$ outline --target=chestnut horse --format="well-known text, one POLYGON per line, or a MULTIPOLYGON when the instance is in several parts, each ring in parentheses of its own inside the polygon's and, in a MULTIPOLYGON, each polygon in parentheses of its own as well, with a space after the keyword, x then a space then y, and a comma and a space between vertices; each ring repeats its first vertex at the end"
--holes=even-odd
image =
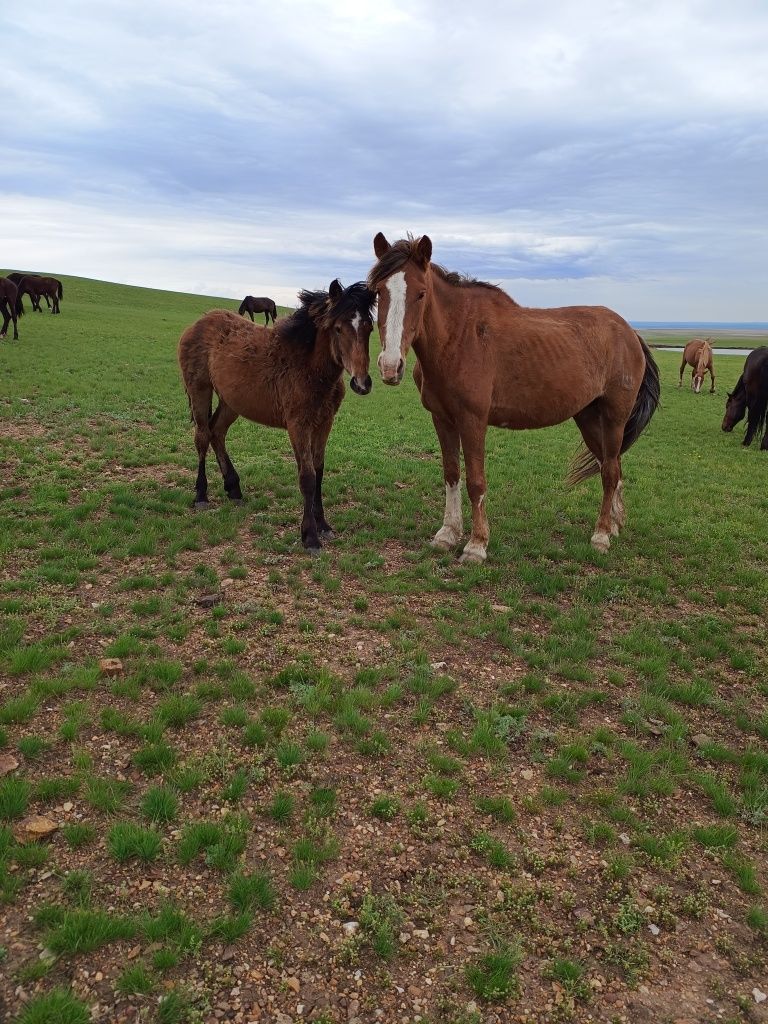
POLYGON ((696 394, 700 392, 707 370, 711 377, 710 395, 715 392, 715 379, 711 339, 693 339, 688 342, 685 347, 679 373, 679 382, 678 387, 682 387, 683 375, 686 365, 690 365, 692 369, 691 387, 696 394))
POLYGON ((227 431, 240 415, 263 425, 287 429, 298 467, 300 488, 305 502, 300 534, 305 548, 316 553, 321 547, 320 536, 332 537, 332 530, 325 518, 322 499, 325 448, 333 421, 345 393, 343 371, 351 374, 351 387, 358 395, 367 395, 372 388, 369 372, 369 340, 372 329, 372 308, 375 298, 362 281, 344 289, 336 279, 326 291, 301 291, 299 309, 270 329, 247 322, 232 312, 217 309, 205 315, 182 334, 177 353, 195 427, 195 441, 199 457, 195 508, 208 507, 205 461, 209 444, 213 447, 229 499, 242 501, 241 482, 224 445, 227 431), (212 414, 212 398, 214 391, 220 401, 212 414))
POLYGON ((722 430, 729 433, 747 413, 747 428, 743 442, 743 446, 749 446, 757 433, 761 439, 761 450, 768 450, 768 346, 762 346, 753 350, 747 357, 742 374, 739 378, 733 392, 728 393, 725 414, 722 424, 722 430))
POLYGON ((18 341, 17 318, 17 288, 15 282, 7 278, 0 278, 0 310, 3 316, 3 325, 0 331, 0 337, 4 338, 7 333, 8 324, 12 319, 14 331, 13 339, 18 341))
POLYGON ((522 308, 498 287, 450 273, 431 262, 432 244, 427 236, 389 243, 380 232, 373 241, 378 261, 369 272, 368 285, 378 296, 378 323, 383 347, 377 362, 384 382, 397 385, 402 379, 407 351, 412 346, 418 360, 413 374, 424 405, 431 413, 442 451, 446 498, 444 521, 431 543, 444 551, 459 543, 463 531, 460 484, 460 448, 464 454, 467 488, 472 508, 472 533, 460 559, 465 562, 484 562, 490 533, 486 514, 485 437, 488 425, 522 430, 550 426, 574 417, 587 446, 572 466, 572 483, 601 472, 604 496, 591 542, 596 550, 606 553, 624 521, 620 457, 646 427, 660 400, 658 370, 646 344, 619 315, 604 307, 522 308))
POLYGON ((239 308, 238 313, 243 316, 247 313, 250 317, 252 322, 254 321, 254 313, 265 313, 265 325, 268 325, 271 317, 273 324, 276 320, 277 312, 275 301, 267 297, 256 297, 248 295, 244 299, 239 308))
POLYGON ((22 300, 24 294, 28 294, 32 300, 33 310, 42 312, 40 305, 41 296, 52 299, 52 314, 60 314, 59 299, 63 297, 63 285, 58 279, 34 275, 23 275, 17 283, 17 315, 24 315, 24 309, 22 300))

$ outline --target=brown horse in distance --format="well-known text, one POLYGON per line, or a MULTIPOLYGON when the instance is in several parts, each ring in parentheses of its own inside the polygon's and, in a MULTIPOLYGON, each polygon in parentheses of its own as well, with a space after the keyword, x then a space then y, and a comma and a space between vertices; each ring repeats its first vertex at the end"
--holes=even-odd
POLYGON ((273 324, 276 320, 277 312, 275 301, 267 297, 256 297, 248 295, 244 299, 239 308, 238 313, 243 316, 248 314, 253 322, 255 313, 265 313, 265 325, 268 325, 271 317, 273 324))
POLYGON ((591 543, 599 552, 606 552, 625 520, 621 474, 621 457, 649 423, 659 401, 659 372, 647 346, 625 320, 607 308, 585 306, 539 309, 521 307, 498 287, 454 274, 431 262, 432 244, 427 236, 389 243, 380 232, 373 241, 378 261, 368 275, 368 285, 378 295, 378 322, 382 346, 378 364, 384 383, 399 384, 410 346, 419 358, 413 374, 424 406, 430 411, 442 451, 446 499, 444 521, 431 543, 444 551, 459 543, 463 530, 460 484, 460 450, 464 453, 467 488, 472 507, 472 531, 461 561, 484 562, 490 533, 486 513, 485 438, 488 425, 520 430, 550 426, 574 417, 587 447, 571 468, 573 483, 600 472, 604 495, 591 543))
POLYGON ((768 346, 761 346, 751 351, 746 360, 743 372, 732 392, 728 394, 725 414, 722 425, 722 431, 731 432, 736 424, 747 415, 747 428, 743 442, 743 446, 749 446, 757 433, 761 440, 761 450, 768 450, 768 346))
POLYGON ((707 371, 709 371, 711 378, 710 394, 715 393, 715 377, 711 339, 699 339, 691 339, 685 347, 679 373, 679 383, 678 387, 682 387, 683 374, 687 364, 692 367, 691 387, 696 394, 700 392, 707 371))
POLYGON ((321 548, 320 536, 333 536, 323 510, 322 487, 326 443, 336 414, 344 395, 343 370, 351 374, 351 388, 360 396, 370 393, 369 348, 374 298, 362 281, 345 289, 335 279, 327 292, 300 291, 298 309, 271 329, 247 322, 230 311, 215 310, 205 315, 182 334, 177 354, 195 425, 195 441, 199 457, 195 507, 207 508, 206 452, 211 444, 223 476, 225 491, 231 500, 242 501, 239 477, 225 448, 225 438, 229 428, 240 415, 260 424, 287 429, 297 463, 304 508, 301 530, 302 544, 313 553, 321 548), (215 412, 211 413, 213 392, 220 399, 215 412))
POLYGON ((17 284, 17 315, 23 315, 24 311, 22 299, 24 294, 28 294, 32 302, 33 310, 42 312, 40 305, 40 297, 50 298, 52 302, 52 314, 60 314, 59 300, 63 297, 63 285, 58 279, 36 275, 22 275, 17 284))
POLYGON ((0 337, 6 337, 8 325, 11 320, 13 321, 13 339, 18 341, 17 316, 17 288, 15 282, 7 278, 0 278, 0 310, 3 316, 3 324, 0 333, 0 337))

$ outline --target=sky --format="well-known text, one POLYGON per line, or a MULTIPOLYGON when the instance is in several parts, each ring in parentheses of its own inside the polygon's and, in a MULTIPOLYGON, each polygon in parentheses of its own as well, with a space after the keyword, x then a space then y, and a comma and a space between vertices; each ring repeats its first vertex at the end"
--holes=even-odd
POLYGON ((39 0, 0 8, 0 95, 4 97, 0 136, 0 265, 236 298, 250 293, 295 306, 297 290, 363 279, 373 262, 372 236, 430 235, 436 263, 501 285, 523 305, 605 304, 633 320, 767 321, 768 317, 768 2, 764 0, 545 0, 284 0, 201 3, 196 0, 39 0))

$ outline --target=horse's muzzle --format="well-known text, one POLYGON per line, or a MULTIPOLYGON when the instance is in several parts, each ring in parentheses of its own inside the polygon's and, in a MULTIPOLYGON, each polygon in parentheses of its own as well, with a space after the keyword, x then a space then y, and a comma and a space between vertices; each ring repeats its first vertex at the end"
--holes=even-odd
POLYGON ((351 377, 350 386, 355 393, 362 396, 369 394, 372 388, 372 380, 369 374, 361 382, 354 376, 351 377))

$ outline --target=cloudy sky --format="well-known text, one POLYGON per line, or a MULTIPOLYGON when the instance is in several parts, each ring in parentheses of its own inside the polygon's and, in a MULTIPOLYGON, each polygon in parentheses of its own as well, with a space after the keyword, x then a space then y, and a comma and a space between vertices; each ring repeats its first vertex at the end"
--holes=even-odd
POLYGON ((438 263, 501 284, 523 304, 606 303, 633 320, 768 321, 768 3, 764 0, 546 0, 248 0, 97 0, 38 0, 34 5, 5 3, 0 13, 2 121, 0 133, 0 218, 4 265, 219 295, 267 294, 292 305, 298 289, 363 278, 373 260, 372 235, 430 234, 438 263))

